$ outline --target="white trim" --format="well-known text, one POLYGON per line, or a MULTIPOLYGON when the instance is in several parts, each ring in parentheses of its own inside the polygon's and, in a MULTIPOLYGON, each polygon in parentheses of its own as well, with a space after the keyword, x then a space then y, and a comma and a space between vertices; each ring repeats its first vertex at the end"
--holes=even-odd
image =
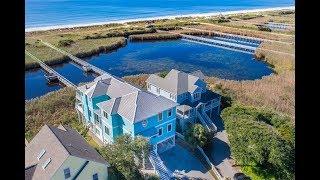
POLYGON ((174 119, 167 121, 160 124, 154 127, 156 127, 156 128, 163 125, 167 123, 171 123, 169 122, 176 120, 174 119))

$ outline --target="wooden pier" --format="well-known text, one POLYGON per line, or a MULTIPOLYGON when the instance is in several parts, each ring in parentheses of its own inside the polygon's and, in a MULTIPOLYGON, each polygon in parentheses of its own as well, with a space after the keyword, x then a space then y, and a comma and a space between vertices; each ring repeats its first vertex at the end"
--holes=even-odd
POLYGON ((103 70, 97 67, 92 65, 81 59, 59 48, 58 48, 47 42, 45 42, 41 40, 42 43, 51 48, 67 56, 76 63, 79 64, 82 68, 83 66, 83 70, 87 72, 89 70, 99 75, 101 75, 106 73, 108 73, 103 70))
POLYGON ((25 53, 33 59, 38 62, 41 68, 49 74, 58 78, 59 81, 69 87, 74 87, 72 88, 76 89, 76 85, 71 82, 63 76, 44 63, 44 62, 39 59, 26 50, 25 49, 25 53))
MULTIPOLYGON (((165 32, 175 34, 179 34, 182 38, 183 39, 193 42, 194 42, 202 44, 216 46, 221 47, 227 49, 239 51, 241 52, 253 54, 255 52, 256 48, 257 47, 250 46, 229 42, 213 39, 196 36, 189 35, 176 33, 175 32, 161 31, 158 30, 158 32, 165 32)), ((250 40, 253 41, 253 40, 254 39, 250 40)), ((250 42, 249 40, 248 42, 250 42)))

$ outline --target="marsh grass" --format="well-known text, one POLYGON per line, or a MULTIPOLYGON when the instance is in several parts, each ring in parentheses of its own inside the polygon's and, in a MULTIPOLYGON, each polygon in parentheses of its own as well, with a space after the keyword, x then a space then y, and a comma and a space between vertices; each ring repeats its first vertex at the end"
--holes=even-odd
POLYGON ((130 35, 129 38, 130 40, 135 41, 144 41, 161 40, 166 40, 177 39, 181 38, 181 36, 176 34, 164 33, 152 33, 150 34, 146 34, 134 35, 130 35))
MULTIPOLYGON (((84 57, 99 53, 101 52, 110 51, 120 47, 124 46, 126 42, 123 37, 117 37, 113 38, 105 38, 93 40, 92 39, 84 40, 82 39, 74 41, 73 43, 67 46, 59 47, 62 49, 78 57, 84 57)), ((68 57, 50 48, 39 42, 35 41, 33 44, 26 45, 25 49, 38 58, 46 63, 46 64, 51 65, 57 64, 68 61, 69 59, 68 57)), ((30 69, 35 68, 40 66, 32 59, 29 56, 25 55, 25 69, 30 69)), ((55 43, 53 40, 53 42, 48 39, 48 41, 45 39, 42 41, 46 41, 56 46, 59 46, 59 41, 55 43)))

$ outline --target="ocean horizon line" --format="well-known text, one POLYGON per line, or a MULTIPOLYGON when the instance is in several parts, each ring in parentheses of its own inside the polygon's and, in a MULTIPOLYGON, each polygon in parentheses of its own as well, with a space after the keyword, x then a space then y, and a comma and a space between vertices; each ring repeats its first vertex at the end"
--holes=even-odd
POLYGON ((116 23, 125 23, 132 22, 145 21, 152 20, 171 19, 187 17, 206 17, 220 15, 241 14, 241 13, 262 12, 266 11, 283 10, 295 10, 295 6, 286 6, 284 7, 260 8, 258 9, 250 9, 236 10, 219 12, 199 13, 188 14, 178 15, 162 16, 158 16, 143 18, 128 19, 120 20, 106 21, 91 23, 80 23, 76 24, 58 25, 39 27, 35 27, 25 28, 25 32, 45 31, 52 30, 66 29, 73 28, 85 27, 96 26, 111 24, 116 23))

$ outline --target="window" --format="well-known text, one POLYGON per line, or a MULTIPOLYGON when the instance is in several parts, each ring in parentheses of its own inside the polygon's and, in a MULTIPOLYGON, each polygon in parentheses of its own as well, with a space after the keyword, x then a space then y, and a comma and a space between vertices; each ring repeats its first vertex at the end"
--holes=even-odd
POLYGON ((151 89, 150 84, 147 84, 147 89, 151 89))
POLYGON ((95 116, 94 120, 95 124, 100 126, 100 120, 98 116, 99 115, 94 114, 94 118, 95 116))
POLYGON ((158 120, 161 121, 162 121, 162 113, 161 111, 158 115, 158 120))
POLYGON ((64 168, 64 174, 66 180, 68 178, 71 177, 70 168, 66 168, 65 170, 64 168))
POLYGON ((107 113, 104 111, 103 110, 104 117, 108 119, 108 113, 107 113))
POLYGON ((168 132, 171 132, 172 129, 172 125, 170 124, 168 124, 167 129, 168 132))
POLYGON ((90 119, 91 116, 91 112, 92 111, 88 110, 88 115, 90 119))
POLYGON ((96 173, 94 174, 93 174, 92 178, 93 176, 93 180, 98 180, 98 174, 96 173))
POLYGON ((157 88, 157 93, 160 94, 160 88, 157 88))
POLYGON ((97 114, 95 112, 94 115, 95 121, 96 119, 99 123, 99 118, 97 114))
POLYGON ((109 129, 106 125, 105 127, 105 132, 108 136, 110 134, 109 129))
POLYGON ((100 131, 96 128, 93 129, 95 129, 95 133, 99 135, 100 135, 100 131))
POLYGON ((37 158, 39 161, 43 155, 44 155, 46 151, 43 149, 42 149, 37 158))
POLYGON ((158 136, 161 136, 162 134, 162 128, 158 129, 158 136))
POLYGON ((145 127, 147 126, 147 120, 143 120, 142 122, 142 126, 145 127))
POLYGON ((169 109, 168 112, 168 117, 171 117, 172 113, 172 109, 169 109))

